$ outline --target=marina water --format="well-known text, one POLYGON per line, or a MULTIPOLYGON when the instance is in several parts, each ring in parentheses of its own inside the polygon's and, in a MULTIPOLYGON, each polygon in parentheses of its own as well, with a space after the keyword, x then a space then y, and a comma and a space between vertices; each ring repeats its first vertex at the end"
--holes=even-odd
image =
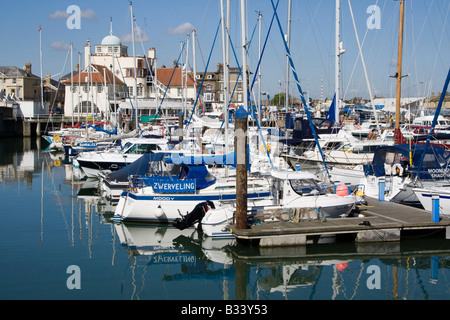
POLYGON ((248 245, 238 244, 232 239, 213 240, 192 229, 181 231, 167 225, 120 224, 112 221, 113 207, 95 193, 96 180, 81 180, 71 164, 60 154, 45 152, 46 143, 39 138, 27 139, 0 139, 1 220, 0 229, 0 299, 58 299, 179 300, 339 300, 436 300, 450 298, 450 240, 440 237, 412 235, 399 243, 382 243, 358 245, 353 242, 342 242, 295 247, 264 249, 248 245))

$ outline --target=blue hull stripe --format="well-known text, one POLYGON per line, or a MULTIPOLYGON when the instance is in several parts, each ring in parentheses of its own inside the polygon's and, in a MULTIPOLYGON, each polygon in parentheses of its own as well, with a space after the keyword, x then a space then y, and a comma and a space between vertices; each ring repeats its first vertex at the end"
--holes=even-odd
MULTIPOLYGON (((206 195, 200 194, 192 195, 194 194, 186 195, 174 195, 166 194, 147 196, 136 195, 132 193, 128 193, 128 195, 131 199, 138 200, 163 201, 209 201, 232 200, 236 200, 236 194, 218 195, 206 195)), ((262 197, 266 197, 270 196, 270 191, 265 193, 254 193, 248 194, 247 198, 249 199, 262 197)), ((126 196, 127 194, 126 192, 121 195, 126 196)))
MULTIPOLYGON (((439 195, 439 198, 442 199, 450 199, 450 196, 447 196, 439 195)), ((430 198, 433 196, 430 194, 423 194, 422 192, 422 196, 430 198)))

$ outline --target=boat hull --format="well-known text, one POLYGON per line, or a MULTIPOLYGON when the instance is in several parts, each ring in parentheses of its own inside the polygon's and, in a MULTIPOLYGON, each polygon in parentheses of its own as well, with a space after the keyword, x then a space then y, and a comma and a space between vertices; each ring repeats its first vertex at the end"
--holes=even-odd
MULTIPOLYGON (((114 218, 116 220, 142 222, 161 223, 170 223, 183 216, 190 213, 200 202, 211 201, 218 207, 220 202, 232 201, 236 201, 236 194, 231 193, 227 194, 209 193, 204 193, 200 192, 195 194, 155 194, 151 195, 139 194, 131 192, 123 192, 117 205, 114 218)), ((261 191, 256 193, 248 193, 248 199, 262 198, 266 198, 270 196, 270 192, 261 191)))
POLYGON ((435 195, 439 197, 439 201, 440 213, 445 215, 450 216, 450 190, 436 190, 420 188, 414 188, 413 190, 422 205, 424 209, 431 212, 432 210, 432 195, 435 195))

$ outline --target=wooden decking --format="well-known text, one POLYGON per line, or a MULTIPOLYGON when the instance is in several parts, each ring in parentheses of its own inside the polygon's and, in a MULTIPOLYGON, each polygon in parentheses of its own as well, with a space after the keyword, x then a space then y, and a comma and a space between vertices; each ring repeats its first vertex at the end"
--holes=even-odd
POLYGON ((299 245, 306 245, 314 238, 321 236, 346 234, 355 236, 355 242, 373 242, 400 241, 402 232, 412 230, 439 229, 445 229, 449 238, 450 218, 441 215, 440 222, 436 223, 432 222, 431 213, 421 209, 389 202, 383 202, 369 198, 367 200, 367 206, 359 206, 360 210, 363 217, 343 218, 328 219, 324 221, 320 220, 302 221, 298 223, 286 222, 279 222, 267 223, 260 225, 255 225, 248 229, 237 229, 231 226, 231 233, 239 240, 253 240, 258 241, 261 247, 299 245))

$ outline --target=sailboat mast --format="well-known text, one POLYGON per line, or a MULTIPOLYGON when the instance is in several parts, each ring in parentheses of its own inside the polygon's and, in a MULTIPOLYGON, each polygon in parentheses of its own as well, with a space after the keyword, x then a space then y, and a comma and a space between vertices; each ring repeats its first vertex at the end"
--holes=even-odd
POLYGON ((247 70, 247 54, 246 52, 247 48, 246 25, 246 4, 245 0, 241 0, 241 31, 242 53, 242 63, 243 85, 242 84, 243 91, 243 102, 244 108, 248 113, 249 111, 248 100, 248 93, 247 70))
POLYGON ((74 95, 73 77, 73 43, 70 44, 71 56, 71 98, 72 112, 72 116, 71 118, 72 122, 72 126, 74 126, 74 98, 73 93, 74 95))
POLYGON ((44 110, 44 97, 43 80, 43 60, 42 55, 43 57, 42 50, 42 30, 41 26, 39 26, 39 30, 40 46, 40 69, 41 87, 41 109, 44 110))
POLYGON ((340 0, 336 0, 336 8, 335 15, 336 13, 335 22, 335 60, 335 98, 336 96, 335 103, 335 121, 337 122, 339 121, 340 101, 340 88, 339 84, 340 80, 340 53, 341 55, 340 48, 340 0))
POLYGON ((131 23, 132 35, 132 43, 133 51, 134 71, 134 93, 135 113, 135 125, 137 132, 138 130, 138 124, 137 95, 137 74, 136 57, 135 44, 134 25, 134 21, 133 6, 131 0, 130 2, 131 23))
POLYGON ((228 72, 227 49, 227 44, 228 39, 226 35, 226 27, 227 29, 224 10, 224 5, 223 0, 220 0, 221 11, 222 31, 222 40, 223 48, 222 46, 223 60, 223 65, 222 69, 223 75, 223 110, 225 117, 224 121, 225 139, 225 154, 227 154, 229 150, 228 149, 229 144, 228 141, 228 134, 229 136, 228 128, 229 114, 228 110, 229 96, 229 91, 228 86, 229 82, 228 77, 229 73, 228 72))
POLYGON ((399 29, 398 48, 397 71, 396 77, 397 79, 396 102, 395 130, 399 130, 400 124, 400 112, 401 94, 401 90, 402 68, 402 60, 403 38, 403 31, 404 9, 404 0, 400 0, 400 10, 399 29))
MULTIPOLYGON (((286 112, 288 112, 289 106, 289 81, 290 67, 289 58, 286 54, 286 73, 285 94, 285 104, 286 112)), ((288 3, 288 19, 286 41, 289 49, 290 49, 291 31, 291 10, 292 4, 291 0, 289 0, 288 3)))

